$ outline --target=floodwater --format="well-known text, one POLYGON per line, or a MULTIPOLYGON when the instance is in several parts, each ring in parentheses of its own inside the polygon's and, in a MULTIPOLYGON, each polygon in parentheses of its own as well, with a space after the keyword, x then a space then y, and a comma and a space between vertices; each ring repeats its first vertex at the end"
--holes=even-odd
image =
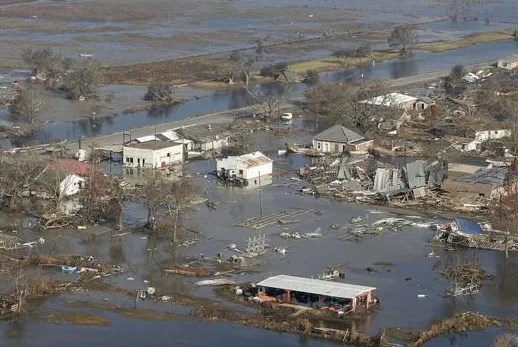
MULTIPOLYGON (((213 160, 194 161, 184 166, 184 175, 191 175, 199 187, 200 194, 216 204, 216 211, 202 204, 194 207, 186 220, 186 227, 199 233, 199 240, 194 246, 180 247, 174 255, 169 248, 167 237, 138 231, 119 237, 111 237, 107 227, 89 227, 84 231, 72 230, 46 231, 46 243, 35 250, 41 254, 53 254, 72 253, 93 256, 99 260, 121 265, 125 273, 107 279, 108 283, 127 289, 139 289, 149 285, 159 290, 186 293, 215 298, 210 287, 195 287, 193 279, 165 275, 162 271, 163 264, 174 259, 201 260, 201 253, 208 263, 220 252, 225 259, 234 253, 227 246, 234 243, 240 250, 246 248, 248 238, 265 234, 271 249, 265 255, 252 259, 252 272, 237 273, 231 278, 238 282, 256 282, 270 275, 283 274, 315 277, 332 265, 342 266, 346 273, 346 282, 377 287, 381 305, 367 316, 350 322, 337 323, 336 328, 348 327, 353 323, 358 329, 374 334, 391 325, 411 329, 424 328, 434 320, 449 316, 457 312, 470 311, 507 318, 515 317, 518 310, 518 272, 513 270, 518 259, 518 254, 512 254, 507 261, 502 253, 461 249, 449 251, 440 246, 432 247, 429 242, 435 232, 427 227, 406 227, 399 231, 387 231, 380 235, 345 239, 348 235, 342 226, 349 226, 350 217, 362 216, 367 224, 386 217, 402 217, 421 223, 444 221, 441 215, 432 212, 420 213, 339 202, 302 195, 296 191, 306 183, 292 180, 292 170, 309 163, 309 159, 299 155, 279 156, 273 151, 280 144, 263 140, 257 147, 275 158, 275 171, 283 174, 275 177, 272 185, 256 189, 236 188, 217 185, 214 177, 206 174, 215 169, 213 160), (465 261, 475 256, 495 278, 487 283, 476 296, 453 299, 445 295, 449 285, 440 273, 446 264, 465 261), (264 215, 295 210, 306 212, 294 218, 296 223, 286 225, 274 224, 258 230, 234 226, 238 222, 260 215, 261 205, 264 215), (313 239, 285 240, 278 235, 285 228, 303 233, 321 229, 322 237, 313 239), (285 247, 288 251, 284 256, 272 251, 274 247, 285 247), (433 249, 437 257, 426 258, 433 249), (367 271, 369 265, 375 271, 367 271), (426 298, 417 298, 423 293, 426 298)), ((108 317, 113 323, 110 328, 80 327, 68 324, 50 325, 39 320, 37 315, 24 324, 23 329, 17 329, 16 323, 0 323, 0 329, 4 329, 4 340, 14 346, 24 341, 25 345, 60 346, 70 342, 70 335, 79 340, 85 340, 85 346, 94 344, 102 338, 111 338, 125 332, 121 342, 153 340, 153 345, 161 345, 170 340, 166 338, 183 334, 178 343, 197 346, 211 340, 218 341, 234 338, 238 340, 254 337, 257 346, 272 343, 276 345, 329 345, 314 341, 302 341, 297 337, 226 324, 210 324, 183 318, 173 322, 144 322, 119 316, 113 313, 89 307, 87 312, 108 317), (207 329, 203 336, 185 336, 186 332, 207 329), (49 334, 49 339, 36 344, 44 333, 49 334)), ((134 227, 145 224, 146 210, 136 202, 126 205, 126 224, 134 227)), ((71 300, 83 301, 81 293, 71 293, 64 299, 53 299, 37 312, 60 311, 71 300)), ((37 238, 26 222, 20 225, 18 235, 28 240, 37 238)), ((108 302, 131 308, 132 300, 111 297, 108 302)), ((146 303, 146 309, 168 310, 168 303, 146 303)), ((104 294, 89 293, 91 302, 103 302, 104 294)))
MULTIPOLYGON (((136 113, 109 117, 100 117, 69 122, 58 122, 46 124, 36 135, 38 141, 44 143, 54 140, 73 140, 83 136, 96 136, 169 121, 195 117, 199 115, 218 112, 243 107, 249 104, 251 100, 244 90, 235 90, 225 91, 221 90, 212 92, 202 91, 190 91, 191 93, 200 94, 200 98, 194 98, 166 110, 136 113)), ((361 79, 362 71, 365 79, 385 80, 416 75, 434 71, 450 69, 453 65, 460 64, 469 65, 497 59, 515 53, 518 49, 518 41, 507 40, 503 41, 484 43, 456 50, 439 53, 417 52, 411 57, 401 60, 389 61, 377 63, 360 68, 353 68, 342 71, 322 73, 323 80, 331 82, 361 79)), ((303 84, 295 84, 291 91, 291 97, 302 96, 308 85, 303 84)), ((257 87, 265 93, 275 93, 278 85, 270 83, 257 87)))
MULTIPOLYGON (((80 293, 74 296, 64 295, 50 299, 39 307, 37 312, 25 321, 0 322, 0 345, 7 347, 70 347, 105 346, 109 340, 109 346, 119 347, 134 346, 178 346, 201 347, 206 345, 236 347, 246 345, 252 347, 258 347, 270 344, 281 347, 308 346, 336 346, 336 344, 323 341, 308 340, 297 335, 279 333, 241 326, 229 323, 212 323, 195 320, 185 315, 169 321, 147 320, 141 320, 124 316, 115 312, 97 310, 90 308, 83 308, 79 305, 71 306, 70 303, 93 302, 92 296, 102 294, 98 293, 86 294, 80 293), (47 323, 43 318, 56 310, 60 312, 75 311, 85 312, 108 319, 112 324, 108 327, 79 326, 68 323, 58 324, 47 323)), ((123 307, 131 308, 133 304, 132 300, 114 300, 123 307)), ((167 307, 162 311, 169 312, 174 311, 167 307)), ((107 298, 113 303, 111 296, 102 295, 107 298)))

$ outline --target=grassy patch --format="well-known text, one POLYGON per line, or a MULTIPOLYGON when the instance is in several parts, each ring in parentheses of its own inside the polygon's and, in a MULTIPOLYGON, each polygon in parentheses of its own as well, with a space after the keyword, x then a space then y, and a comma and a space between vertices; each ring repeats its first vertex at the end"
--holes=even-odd
POLYGON ((459 40, 439 42, 435 43, 425 44, 418 46, 418 49, 436 53, 441 52, 468 47, 480 43, 511 39, 512 35, 510 31, 495 31, 493 32, 479 33, 468 36, 459 40))
POLYGON ((152 82, 171 83, 180 84, 203 80, 209 80, 226 76, 230 68, 227 57, 219 56, 204 56, 200 57, 186 58, 171 60, 121 66, 108 67, 103 70, 103 83, 148 84, 152 82))
POLYGON ((44 318, 46 322, 56 324, 71 323, 77 325, 82 325, 99 326, 106 327, 111 325, 111 321, 103 317, 91 315, 91 314, 80 312, 57 312, 49 315, 44 318))
POLYGON ((317 72, 330 71, 348 67, 372 64, 373 61, 381 61, 391 59, 396 59, 400 57, 399 53, 388 51, 377 51, 366 57, 358 58, 349 58, 345 59, 331 57, 314 59, 313 60, 297 62, 290 65, 290 69, 297 74, 303 74, 308 70, 316 70, 317 72))

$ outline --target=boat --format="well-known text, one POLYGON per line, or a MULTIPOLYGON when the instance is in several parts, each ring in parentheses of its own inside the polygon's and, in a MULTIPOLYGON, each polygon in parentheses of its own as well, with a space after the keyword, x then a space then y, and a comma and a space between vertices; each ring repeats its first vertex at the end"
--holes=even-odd
POLYGON ((292 119, 293 118, 293 114, 288 112, 281 114, 281 119, 287 121, 292 119))

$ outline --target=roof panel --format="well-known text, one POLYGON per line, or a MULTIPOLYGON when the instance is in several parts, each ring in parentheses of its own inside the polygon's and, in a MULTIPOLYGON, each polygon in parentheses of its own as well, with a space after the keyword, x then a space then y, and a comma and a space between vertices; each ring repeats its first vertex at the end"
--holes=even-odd
POLYGON ((276 276, 270 277, 258 283, 257 285, 272 288, 295 291, 332 297, 351 299, 369 291, 375 290, 377 288, 371 287, 341 283, 331 282, 320 280, 284 275, 280 275, 276 276))

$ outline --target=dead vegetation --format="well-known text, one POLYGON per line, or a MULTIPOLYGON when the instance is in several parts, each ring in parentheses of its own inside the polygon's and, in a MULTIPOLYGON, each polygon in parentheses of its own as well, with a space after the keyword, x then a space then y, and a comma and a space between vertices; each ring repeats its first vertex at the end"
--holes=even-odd
POLYGON ((442 274, 450 281, 457 286, 465 287, 469 285, 474 285, 479 287, 489 280, 491 277, 482 266, 481 263, 477 259, 455 264, 448 264, 442 274))
POLYGON ((122 66, 107 67, 103 69, 102 78, 102 82, 108 84, 117 83, 134 84, 169 83, 180 84, 204 80, 213 80, 219 78, 231 69, 228 61, 228 57, 224 55, 211 55, 162 61, 122 66))
MULTIPOLYGON (((103 5, 103 2, 94 4, 65 4, 61 3, 53 4, 30 4, 2 9, 0 12, 0 17, 12 17, 27 18, 33 16, 56 20, 81 20, 102 21, 106 20, 107 12, 110 12, 110 20, 115 21, 125 21, 150 20, 157 17, 156 12, 151 10, 127 8, 123 6, 117 6, 116 11, 108 4, 103 5)), ((3 0, 5 1, 14 2, 13 0, 3 0)))
POLYGON ((47 323, 58 324, 69 323, 77 325, 83 325, 96 326, 107 327, 111 325, 111 321, 109 319, 99 316, 92 315, 88 313, 82 312, 56 312, 46 316, 43 318, 47 323))
POLYGON ((322 328, 306 319, 300 318, 279 319, 275 314, 263 315, 248 315, 228 309, 213 306, 209 307, 204 306, 193 310, 192 315, 197 318, 200 318, 212 321, 223 321, 236 323, 263 329, 281 332, 301 334, 311 337, 343 342, 359 346, 379 346, 379 337, 372 337, 363 333, 346 330, 341 330, 326 328, 322 328))

